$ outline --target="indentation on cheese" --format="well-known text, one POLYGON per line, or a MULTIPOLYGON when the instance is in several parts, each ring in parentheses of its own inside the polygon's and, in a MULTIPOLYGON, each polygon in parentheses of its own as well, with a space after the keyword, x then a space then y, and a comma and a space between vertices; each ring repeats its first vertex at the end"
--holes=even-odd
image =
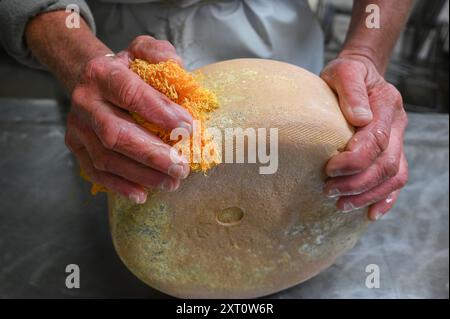
MULTIPOLYGON (((220 162, 220 151, 207 131, 205 127, 204 122, 209 118, 209 113, 218 108, 218 100, 215 94, 211 91, 201 86, 199 82, 200 74, 194 74, 186 71, 174 61, 169 61, 152 64, 146 61, 140 59, 136 59, 130 63, 130 69, 137 74, 148 84, 188 111, 194 119, 201 122, 201 150, 196 149, 191 136, 191 143, 183 144, 190 148, 190 167, 192 171, 200 171, 205 172, 220 162), (201 161, 193 162, 194 151, 201 152, 201 161), (208 154, 203 154, 204 149, 208 154)), ((138 114, 133 112, 132 116, 137 123, 159 137, 167 144, 172 145, 178 142, 170 140, 170 132, 162 129, 156 125, 148 122, 138 114)), ((95 195, 98 192, 107 191, 107 189, 101 185, 94 183, 90 192, 95 195)), ((89 179, 87 175, 82 172, 81 174, 85 179, 89 179)))
POLYGON ((244 212, 241 208, 237 207, 229 207, 224 209, 219 212, 218 213, 216 217, 218 223, 224 226, 229 226, 238 224, 242 219, 244 216, 244 212))

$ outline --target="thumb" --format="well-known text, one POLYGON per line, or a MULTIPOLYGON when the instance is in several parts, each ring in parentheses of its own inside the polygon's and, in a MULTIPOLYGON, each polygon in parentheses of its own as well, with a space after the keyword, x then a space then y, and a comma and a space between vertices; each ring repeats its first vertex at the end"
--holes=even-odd
POLYGON ((344 63, 343 62, 333 65, 333 63, 322 72, 321 76, 333 90, 337 93, 341 110, 349 123, 354 126, 359 127, 365 126, 371 122, 373 118, 373 116, 370 105, 367 89, 365 82, 365 75, 366 71, 359 65, 351 63, 344 63))

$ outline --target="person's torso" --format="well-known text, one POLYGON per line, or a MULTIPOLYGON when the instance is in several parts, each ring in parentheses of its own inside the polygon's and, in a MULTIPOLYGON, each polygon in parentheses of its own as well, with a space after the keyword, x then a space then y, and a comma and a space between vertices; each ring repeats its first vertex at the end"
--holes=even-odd
POLYGON ((88 2, 94 14, 99 37, 116 52, 125 48, 134 37, 143 34, 150 34, 156 38, 170 41, 176 48, 188 68, 192 69, 217 61, 238 58, 264 58, 280 60, 301 66, 318 74, 323 64, 323 36, 317 20, 306 0, 134 0, 93 0, 88 2))

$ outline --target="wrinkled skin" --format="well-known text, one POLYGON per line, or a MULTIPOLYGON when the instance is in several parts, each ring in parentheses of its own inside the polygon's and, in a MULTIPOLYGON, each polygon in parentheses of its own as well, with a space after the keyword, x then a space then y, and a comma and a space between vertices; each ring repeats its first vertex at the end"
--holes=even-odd
POLYGON ((408 182, 408 167, 403 146, 404 132, 408 122, 406 113, 403 107, 402 97, 395 87, 388 83, 384 79, 378 72, 371 60, 365 57, 356 55, 342 56, 328 64, 320 75, 337 94, 342 111, 347 120, 358 129, 356 133, 347 146, 345 151, 335 156, 327 163, 326 171, 329 178, 324 187, 324 193, 331 197, 339 197, 337 205, 341 211, 347 212, 360 208, 369 206, 369 218, 375 220, 381 217, 391 209, 397 200, 401 188, 408 182))
POLYGON ((149 122, 155 124, 164 129, 171 130, 177 127, 182 127, 190 130, 192 126, 192 117, 186 110, 170 101, 167 97, 150 87, 128 68, 130 59, 139 58, 155 63, 171 59, 181 63, 181 59, 176 55, 174 47, 169 42, 156 40, 149 36, 140 36, 135 39, 126 50, 119 53, 116 57, 106 56, 97 57, 89 61, 72 92, 72 106, 68 118, 66 137, 66 144, 77 158, 81 167, 92 180, 139 203, 145 202, 147 198, 146 188, 159 187, 167 191, 172 191, 178 188, 181 179, 186 178, 189 172, 189 167, 185 160, 180 158, 174 163, 170 156, 171 147, 165 144, 156 136, 151 134, 137 124, 130 116, 129 111, 138 113, 149 122))

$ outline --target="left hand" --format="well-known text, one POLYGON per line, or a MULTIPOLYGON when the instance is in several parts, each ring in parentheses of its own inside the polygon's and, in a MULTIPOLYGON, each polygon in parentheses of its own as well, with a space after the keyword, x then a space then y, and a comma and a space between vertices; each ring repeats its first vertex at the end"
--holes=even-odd
POLYGON ((408 182, 408 167, 403 146, 404 132, 408 122, 401 95, 395 87, 385 81, 369 58, 357 55, 343 55, 328 64, 320 75, 337 94, 342 112, 349 123, 356 127, 356 133, 347 145, 345 151, 333 157, 326 165, 326 173, 330 177, 326 182, 324 189, 325 194, 330 197, 340 197, 337 204, 339 210, 346 212, 369 206, 369 219, 376 220, 388 212, 395 204, 401 188, 408 182))

